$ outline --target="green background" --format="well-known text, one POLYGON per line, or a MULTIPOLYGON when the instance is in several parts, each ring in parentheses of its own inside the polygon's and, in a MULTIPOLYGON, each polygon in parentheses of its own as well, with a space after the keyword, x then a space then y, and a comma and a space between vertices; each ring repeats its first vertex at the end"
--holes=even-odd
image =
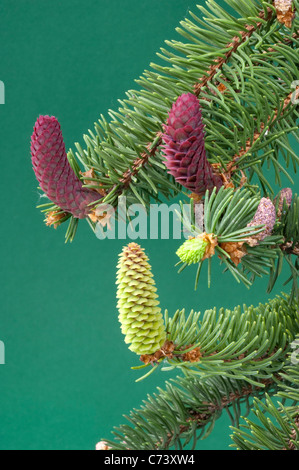
MULTIPOLYGON (((0 449, 93 449, 98 440, 111 437, 112 427, 124 422, 123 414, 140 405, 142 400, 171 376, 167 373, 156 373, 140 383, 134 383, 139 374, 130 367, 139 364, 138 358, 124 344, 117 318, 115 295, 115 266, 124 241, 111 240, 99 241, 84 220, 81 224, 73 244, 64 244, 65 225, 55 230, 44 225, 42 213, 35 208, 40 199, 30 160, 30 139, 35 121, 39 114, 55 115, 61 123, 67 148, 74 147, 75 140, 83 143, 82 137, 102 113, 106 115, 108 108, 117 108, 117 98, 124 98, 125 91, 135 87, 134 81, 156 56, 165 39, 178 38, 175 29, 190 9, 195 11, 196 1, 186 0, 0 0, 0 45, 1 55, 0 78, 6 86, 6 103, 0 107, 1 192, 1 299, 0 338, 6 347, 6 364, 0 366, 0 449)), ((142 244, 150 258, 159 292, 161 306, 173 313, 178 308, 201 310, 215 306, 232 307, 236 304, 265 302, 269 297, 265 292, 267 279, 258 280, 250 290, 236 283, 232 277, 214 266, 211 289, 207 288, 204 272, 197 292, 193 290, 195 270, 189 269, 178 276, 175 253, 180 241, 144 240, 142 244)), ((209 438, 197 446, 203 449, 226 449, 230 443, 229 419, 224 414, 209 438)), ((275 293, 280 292, 282 281, 276 284, 275 293)))

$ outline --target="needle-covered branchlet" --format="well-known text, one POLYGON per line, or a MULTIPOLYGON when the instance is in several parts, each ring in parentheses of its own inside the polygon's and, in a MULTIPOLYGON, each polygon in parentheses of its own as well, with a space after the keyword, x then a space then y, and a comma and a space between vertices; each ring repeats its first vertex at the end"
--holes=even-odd
MULTIPOLYGON (((262 198, 253 219, 247 226, 251 227, 259 225, 264 225, 264 229, 260 232, 247 238, 246 237, 246 242, 250 247, 256 246, 267 237, 271 235, 275 224, 276 219, 276 215, 275 206, 269 198, 262 198)), ((239 242, 226 242, 219 245, 221 249, 227 252, 232 262, 237 266, 241 263, 242 258, 247 255, 246 245, 244 241, 239 242)))

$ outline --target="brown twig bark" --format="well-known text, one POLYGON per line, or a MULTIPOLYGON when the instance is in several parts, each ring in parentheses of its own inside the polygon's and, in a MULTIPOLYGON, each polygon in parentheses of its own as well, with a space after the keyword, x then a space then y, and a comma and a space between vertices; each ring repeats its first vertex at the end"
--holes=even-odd
POLYGON ((155 144, 156 145, 150 144, 148 144, 147 148, 148 152, 145 152, 140 155, 134 162, 131 169, 126 170, 126 172, 124 172, 120 182, 121 183, 123 188, 127 188, 131 182, 132 178, 137 175, 138 171, 146 164, 148 163, 149 158, 150 158, 155 155, 157 150, 161 143, 162 139, 162 134, 160 131, 157 135, 157 140, 155 144))
MULTIPOLYGON (((253 139, 248 139, 244 148, 241 148, 240 152, 234 155, 231 161, 227 166, 226 170, 222 175, 227 181, 231 180, 232 173, 238 169, 237 164, 238 161, 241 157, 249 152, 260 137, 265 128, 269 124, 270 116, 267 123, 261 123, 260 127, 261 128, 254 133, 253 139)), ((299 85, 295 90, 288 94, 286 98, 284 99, 280 115, 277 108, 275 112, 272 121, 273 122, 277 119, 278 115, 281 116, 291 101, 293 94, 296 100, 297 100, 299 96, 299 85)))
POLYGON ((184 361, 193 363, 194 362, 198 362, 202 356, 199 347, 193 347, 193 345, 189 345, 183 348, 181 348, 180 352, 175 352, 176 346, 173 342, 166 340, 163 346, 159 350, 152 354, 145 354, 140 356, 140 360, 147 365, 149 364, 153 365, 167 358, 171 359, 175 358, 184 361))
POLYGON ((288 254, 299 256, 299 244, 292 245, 294 244, 292 242, 288 242, 281 245, 280 246, 281 250, 288 254))

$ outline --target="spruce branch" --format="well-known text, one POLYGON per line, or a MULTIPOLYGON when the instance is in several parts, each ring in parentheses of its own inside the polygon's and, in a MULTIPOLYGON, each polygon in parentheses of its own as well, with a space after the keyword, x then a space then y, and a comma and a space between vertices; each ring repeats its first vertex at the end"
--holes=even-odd
POLYGON ((223 65, 228 62, 231 57, 245 41, 251 37, 254 32, 261 28, 265 21, 269 22, 273 19, 273 12, 272 8, 268 7, 266 11, 262 11, 258 14, 258 18, 264 21, 260 21, 252 25, 244 25, 244 29, 241 31, 239 31, 237 35, 233 37, 232 41, 227 44, 225 48, 229 50, 225 54, 220 57, 215 59, 213 64, 209 68, 204 77, 200 78, 198 83, 194 85, 194 92, 198 97, 203 87, 207 86, 209 82, 213 79, 218 71, 222 69, 223 65))
POLYGON ((285 281, 285 285, 291 282, 291 289, 290 300, 294 298, 299 299, 298 279, 299 271, 299 198, 297 194, 293 195, 291 189, 287 187, 288 201, 280 195, 286 190, 282 190, 276 198, 276 210, 278 215, 278 219, 275 227, 273 233, 282 237, 282 242, 279 246, 278 256, 277 260, 273 260, 273 264, 269 274, 270 274, 267 292, 271 291, 281 271, 283 262, 287 264, 290 270, 290 277, 285 281))
POLYGON ((180 266, 179 272, 183 271, 189 264, 188 257, 192 250, 192 263, 198 263, 195 280, 195 288, 197 288, 200 273, 203 262, 207 259, 209 264, 208 277, 208 287, 211 283, 211 274, 212 258, 218 257, 223 265, 225 270, 230 272, 238 282, 242 282, 249 288, 256 278, 265 275, 272 267, 280 252, 278 245, 283 242, 283 236, 281 232, 272 233, 276 219, 275 208, 270 198, 260 198, 258 194, 252 194, 250 190, 245 188, 236 190, 229 188, 221 187, 217 194, 214 188, 213 193, 206 192, 203 208, 203 227, 198 227, 195 218, 194 203, 191 202, 190 212, 192 216, 189 224, 182 218, 185 230, 193 236, 193 241, 185 242, 176 253, 181 257, 176 266, 180 266), (210 241, 207 245, 203 256, 198 255, 203 252, 201 247, 194 247, 203 236, 202 231, 210 236, 210 241))
MULTIPOLYGON (((276 399, 282 399, 282 402, 278 402, 278 406, 267 394, 265 403, 262 403, 259 399, 255 398, 253 402, 253 412, 258 420, 253 421, 248 418, 244 418, 245 424, 241 424, 239 428, 232 427, 233 431, 232 439, 234 448, 245 450, 299 450, 299 380, 298 359, 291 354, 287 358, 283 373, 280 376, 280 380, 275 395, 276 399), (289 404, 292 399, 292 404, 286 405, 286 400, 289 404)), ((299 336, 298 334, 294 344, 299 344, 299 336)))
MULTIPOLYGON (((162 133, 158 132, 156 139, 151 143, 147 144, 147 151, 142 153, 141 155, 137 157, 133 163, 132 168, 127 169, 123 174, 120 180, 121 185, 117 185, 117 190, 116 194, 122 194, 124 190, 128 188, 132 182, 135 176, 136 177, 138 173, 148 162, 150 158, 155 156, 157 150, 161 144, 161 139, 162 133)), ((113 191, 114 187, 110 190, 113 191)))
POLYGON ((167 450, 173 448, 182 449, 191 444, 194 449, 199 439, 207 438, 212 431, 217 421, 225 410, 227 412, 233 425, 237 426, 240 418, 242 405, 246 406, 249 413, 252 396, 263 396, 267 390, 272 395, 276 389, 276 381, 270 380, 261 380, 260 384, 253 386, 240 381, 223 377, 204 378, 190 377, 179 377, 166 383, 164 389, 159 388, 153 396, 149 396, 140 408, 131 412, 127 419, 130 425, 124 424, 115 428, 112 432, 115 440, 104 439, 106 446, 105 450, 167 450))
MULTIPOLYGON (((299 160, 288 141, 288 134, 296 136, 298 112, 290 100, 292 83, 297 79, 298 57, 296 50, 298 43, 298 16, 293 17, 289 30, 276 20, 276 7, 263 0, 251 0, 246 6, 234 0, 225 0, 235 13, 230 15, 214 1, 207 1, 206 8, 198 6, 206 19, 199 18, 192 12, 176 31, 183 37, 183 41, 165 41, 174 53, 162 48, 159 57, 169 65, 151 64, 151 70, 145 72, 137 82, 141 89, 127 91, 127 99, 119 100, 120 106, 117 111, 109 110, 110 122, 103 115, 95 125, 95 129, 84 136, 86 150, 76 143, 77 152, 69 151, 68 159, 72 167, 80 175, 79 163, 83 166, 83 173, 94 171, 94 179, 85 188, 101 187, 101 203, 107 203, 116 207, 119 195, 125 195, 130 203, 139 202, 147 208, 152 200, 160 201, 161 197, 171 198, 181 192, 181 186, 170 177, 165 169, 161 134, 170 109, 175 100, 184 93, 198 93, 202 108, 206 134, 205 143, 208 161, 221 175, 225 185, 238 187, 245 186, 250 187, 253 176, 257 176, 264 191, 273 191, 263 173, 263 163, 272 164, 279 184, 281 171, 291 180, 287 168, 291 162, 296 167, 299 160)), ((72 240, 77 223, 71 216, 67 237, 72 240)), ((53 212, 62 209, 50 204, 46 211, 53 212)), ((298 11, 298 1, 294 0, 292 10, 298 11)), ((87 218, 93 229, 94 224, 87 218)))
POLYGON ((283 24, 287 27, 290 28, 294 17, 293 2, 292 0, 274 0, 273 4, 276 10, 277 18, 279 22, 283 24))
POLYGON ((169 382, 127 417, 130 422, 114 430, 115 441, 102 441, 96 448, 130 450, 184 448, 193 440, 194 448, 198 439, 209 435, 222 412, 226 410, 231 418, 234 446, 239 449, 298 450, 299 446, 299 365, 290 350, 299 343, 298 277, 299 273, 299 197, 289 188, 283 188, 276 197, 264 171, 266 165, 273 167, 278 185, 283 174, 293 183, 287 168, 292 164, 295 171, 299 161, 289 142, 291 134, 298 140, 297 130, 299 87, 294 87, 298 73, 298 0, 248 1, 224 0, 235 11, 231 15, 213 0, 206 0, 206 7, 198 6, 204 18, 191 13, 177 29, 184 41, 165 41, 172 51, 162 48, 159 55, 164 65, 153 64, 137 82, 142 89, 128 91, 117 111, 109 110, 110 122, 102 116, 88 135, 84 135, 86 150, 76 143, 77 152, 66 153, 60 128, 56 118, 40 117, 35 127, 31 145, 33 169, 42 189, 52 202, 40 206, 45 215, 46 224, 56 228, 69 219, 66 240, 74 240, 79 218, 86 218, 93 229, 98 222, 106 224, 96 211, 98 204, 110 204, 114 213, 120 195, 126 195, 129 204, 138 201, 146 208, 153 202, 182 193, 182 185, 190 191, 190 219, 185 227, 192 234, 177 251, 180 272, 190 265, 197 264, 195 282, 197 286, 203 262, 208 263, 208 283, 210 287, 212 260, 216 257, 235 279, 249 287, 258 276, 269 275, 268 292, 272 290, 285 262, 290 267, 290 294, 278 296, 263 305, 236 307, 231 310, 213 308, 204 312, 177 310, 171 318, 166 309, 163 318, 150 265, 143 249, 134 242, 124 248, 119 259, 117 277, 118 318, 129 349, 140 357, 142 364, 131 368, 147 372, 137 380, 144 379, 158 368, 164 372, 176 370, 185 375, 169 382), (243 404, 252 409, 258 423, 245 416, 245 424, 239 427, 243 404), (197 227, 196 208, 203 207, 203 227, 197 227), (277 406, 269 396, 274 394, 283 401, 277 406), (251 183, 256 176, 261 188, 251 183), (292 405, 285 405, 288 399, 293 399, 292 405))
POLYGON ((171 109, 169 113, 166 125, 164 126, 163 141, 163 152, 166 158, 165 165, 168 171, 175 179, 180 184, 198 196, 203 196, 206 190, 211 190, 215 187, 218 190, 223 184, 220 176, 215 173, 213 167, 208 161, 206 155, 204 140, 205 135, 201 109, 198 99, 193 93, 185 93, 178 97, 171 109))
POLYGON ((54 221, 48 218, 47 225, 57 225, 57 216, 63 216, 58 218, 60 225, 65 217, 65 212, 71 214, 77 218, 85 218, 91 210, 90 205, 99 201, 100 196, 91 190, 83 187, 82 183, 76 174, 72 169, 68 161, 60 125, 55 117, 45 116, 40 116, 35 124, 33 133, 31 139, 31 145, 32 165, 37 179, 42 189, 50 200, 58 206, 60 210, 50 212, 52 218, 55 215, 54 221))
POLYGON ((227 377, 236 377, 254 384, 261 378, 268 378, 281 368, 281 357, 299 328, 298 307, 295 301, 281 297, 273 300, 267 304, 256 307, 236 307, 233 311, 221 309, 218 313, 216 309, 206 311, 200 321, 200 314, 193 311, 186 317, 184 310, 178 310, 171 319, 166 309, 163 323, 153 278, 146 255, 137 243, 130 243, 121 254, 117 273, 119 318, 123 332, 126 336, 125 342, 130 344, 130 349, 139 355, 144 365, 132 368, 137 370, 151 367, 149 371, 137 381, 142 380, 161 366, 165 371, 177 368, 189 373, 202 376, 223 375, 227 377))
MULTIPOLYGON (((297 101, 299 94, 299 85, 294 91, 290 92, 287 96, 281 103, 279 107, 274 110, 274 115, 268 117, 267 123, 261 122, 260 124, 260 128, 254 132, 253 137, 249 138, 246 142, 245 147, 240 149, 238 153, 234 155, 230 163, 227 164, 226 169, 223 175, 226 181, 230 181, 232 177, 232 173, 238 170, 238 160, 243 157, 251 153, 253 149, 255 144, 259 141, 264 134, 267 127, 267 133, 275 123, 276 120, 283 116, 284 113, 290 104, 293 97, 297 101)), ((244 183, 242 180, 242 186, 244 183)))
MULTIPOLYGON (((207 437, 224 410, 228 412, 235 430, 243 413, 241 405, 245 404, 248 412, 251 408, 251 398, 261 398, 277 392, 279 386, 284 397, 291 397, 288 392, 294 383, 298 394, 298 367, 292 372, 296 378, 291 375, 289 368, 289 358, 290 346, 298 334, 299 328, 298 305, 294 302, 291 307, 285 295, 271 300, 268 304, 244 309, 243 313, 238 306, 232 312, 222 309, 217 316, 215 309, 206 312, 201 322, 200 327, 196 328, 196 315, 192 312, 187 319, 184 314, 177 312, 173 318, 166 321, 167 329, 170 333, 170 339, 177 343, 185 341, 190 324, 194 331, 188 338, 189 342, 195 334, 201 346, 202 357, 197 365, 189 364, 185 372, 186 376, 167 382, 164 389, 159 388, 153 396, 148 396, 140 409, 134 409, 127 418, 129 423, 119 426, 113 431, 114 440, 105 440, 105 448, 113 449, 132 450, 184 448, 193 441, 193 447, 199 439, 207 437), (207 353, 213 361, 209 370, 202 364, 207 353), (252 355, 252 348, 257 348, 260 342, 263 350, 252 355), (243 347, 237 352, 242 337, 244 342, 243 347), (192 367, 198 368, 198 373, 192 373, 192 367), (234 355, 239 356, 237 361, 233 360, 234 355), (254 337, 258 338, 256 343, 254 337)), ((295 412, 293 407, 288 413, 295 412)))
POLYGON ((281 272, 283 263, 289 267, 291 276, 285 283, 292 282, 291 295, 290 300, 294 297, 299 298, 298 284, 299 262, 299 200, 296 194, 292 195, 292 188, 283 188, 273 200, 269 197, 260 198, 258 193, 252 194, 250 190, 244 188, 236 190, 223 187, 216 193, 215 189, 210 195, 207 190, 204 203, 191 199, 189 212, 191 216, 190 220, 184 216, 184 204, 180 215, 185 231, 190 234, 189 239, 178 248, 177 254, 180 259, 177 264, 180 273, 192 264, 197 265, 195 279, 195 289, 197 289, 202 266, 204 262, 209 262, 208 279, 208 287, 211 283, 212 264, 217 255, 223 265, 225 271, 229 271, 238 282, 242 282, 249 288, 257 277, 269 276, 267 292, 271 292, 281 272), (196 206, 201 206, 203 210, 203 220, 201 226, 197 225, 196 215, 196 206), (280 196, 287 191, 288 202, 280 196))

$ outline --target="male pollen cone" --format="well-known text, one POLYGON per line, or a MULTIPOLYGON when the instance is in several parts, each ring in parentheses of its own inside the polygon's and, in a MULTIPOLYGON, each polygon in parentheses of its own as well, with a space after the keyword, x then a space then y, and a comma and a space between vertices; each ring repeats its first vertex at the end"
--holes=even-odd
POLYGON ((87 217, 91 210, 90 204, 99 200, 100 197, 98 193, 90 189, 83 187, 82 183, 72 169, 68 161, 60 125, 57 119, 53 116, 40 116, 36 121, 31 139, 31 153, 33 169, 40 186, 49 199, 64 211, 70 213, 76 218, 82 219, 87 217))

